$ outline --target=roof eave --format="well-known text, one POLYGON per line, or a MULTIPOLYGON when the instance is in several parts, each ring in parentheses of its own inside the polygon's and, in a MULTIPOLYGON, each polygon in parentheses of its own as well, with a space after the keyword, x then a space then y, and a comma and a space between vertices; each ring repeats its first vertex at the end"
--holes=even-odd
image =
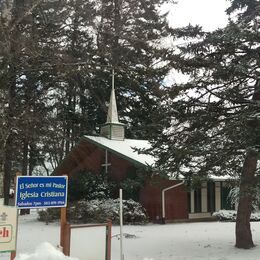
POLYGON ((84 139, 86 142, 86 140, 91 143, 96 145, 100 148, 105 149, 118 156, 126 160, 131 162, 136 165, 140 167, 140 166, 143 167, 151 167, 150 165, 146 164, 143 163, 132 158, 130 158, 130 157, 118 152, 119 151, 116 151, 111 148, 99 143, 100 142, 96 142, 96 141, 91 139, 86 136, 84 136, 80 139, 84 139))

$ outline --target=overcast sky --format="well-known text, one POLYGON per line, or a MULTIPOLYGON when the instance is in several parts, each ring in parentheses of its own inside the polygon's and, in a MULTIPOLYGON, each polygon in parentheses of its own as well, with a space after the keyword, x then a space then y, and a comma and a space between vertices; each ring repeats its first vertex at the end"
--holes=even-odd
POLYGON ((170 10, 169 19, 171 26, 176 27, 188 25, 190 23, 193 25, 198 24, 202 26, 206 30, 213 30, 217 28, 225 26, 227 22, 227 17, 225 13, 225 9, 229 6, 229 2, 225 0, 177 0, 178 2, 177 4, 172 6, 166 5, 163 10, 165 11, 170 10))
MULTIPOLYGON (((228 18, 225 13, 226 8, 229 6, 229 1, 225 0, 175 0, 179 2, 174 5, 167 4, 163 7, 162 12, 170 11, 168 16, 170 25, 173 27, 180 27, 185 26, 189 24, 195 25, 197 24, 202 26, 204 30, 209 31, 219 28, 223 27, 227 24, 228 18)), ((187 81, 189 77, 173 70, 172 70, 165 79, 164 83, 167 85, 171 85, 173 81, 174 82, 179 83, 187 81)), ((173 42, 170 38, 168 43, 168 41, 166 41, 167 46, 169 44, 173 45, 182 43, 182 41, 178 42, 173 42)))

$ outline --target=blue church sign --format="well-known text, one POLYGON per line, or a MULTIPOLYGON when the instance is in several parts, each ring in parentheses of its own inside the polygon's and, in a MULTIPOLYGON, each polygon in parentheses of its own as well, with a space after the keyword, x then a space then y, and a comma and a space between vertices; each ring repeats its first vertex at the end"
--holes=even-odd
POLYGON ((15 204, 17 208, 45 208, 62 207, 66 207, 67 201, 67 185, 68 181, 67 176, 17 176, 16 193, 16 202, 15 204))

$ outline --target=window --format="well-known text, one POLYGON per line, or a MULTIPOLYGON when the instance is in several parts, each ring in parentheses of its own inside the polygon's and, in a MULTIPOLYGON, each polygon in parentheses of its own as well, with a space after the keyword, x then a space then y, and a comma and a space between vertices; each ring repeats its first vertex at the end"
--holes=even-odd
POLYGON ((211 213, 215 212, 215 183, 211 181, 210 180, 207 184, 207 202, 208 212, 212 212, 211 213))
POLYGON ((197 213, 201 212, 201 188, 198 188, 194 190, 194 209, 195 213, 197 213))
POLYGON ((230 210, 234 209, 234 205, 231 205, 231 203, 228 197, 229 193, 231 188, 225 183, 221 182, 221 209, 230 210))

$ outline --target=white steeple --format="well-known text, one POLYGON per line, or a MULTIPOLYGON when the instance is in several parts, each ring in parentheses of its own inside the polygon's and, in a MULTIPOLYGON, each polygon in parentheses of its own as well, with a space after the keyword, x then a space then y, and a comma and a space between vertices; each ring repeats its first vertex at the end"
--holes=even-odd
POLYGON ((124 124, 120 123, 118 117, 117 107, 115 94, 114 79, 114 69, 112 72, 112 88, 110 98, 110 102, 109 104, 106 123, 101 127, 101 130, 100 135, 110 139, 119 140, 124 140, 124 124))
POLYGON ((119 123, 118 116, 116 100, 115 94, 114 83, 114 69, 112 72, 112 88, 110 97, 110 101, 107 115, 107 119, 106 123, 119 123))

